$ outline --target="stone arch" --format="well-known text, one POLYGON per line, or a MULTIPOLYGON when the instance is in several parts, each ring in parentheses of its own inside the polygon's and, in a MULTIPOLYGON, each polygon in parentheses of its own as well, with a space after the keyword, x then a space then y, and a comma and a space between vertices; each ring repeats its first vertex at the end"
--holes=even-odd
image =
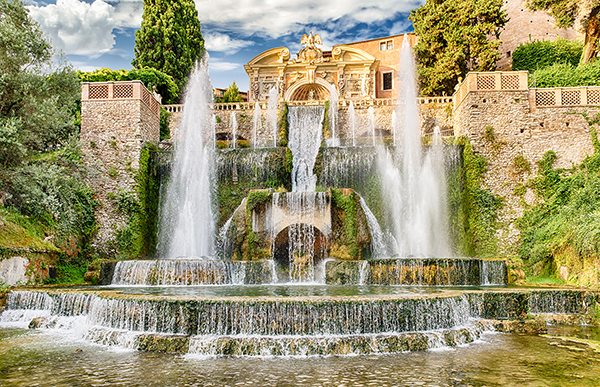
POLYGON ((314 94, 314 100, 328 100, 330 92, 329 91, 330 84, 323 79, 317 78, 313 84, 306 80, 298 82, 289 88, 286 92, 284 96, 285 101, 289 102, 292 101, 310 101, 309 97, 311 90, 314 94))
POLYGON ((273 242, 273 258, 280 267, 285 270, 289 269, 290 257, 290 233, 309 235, 312 234, 312 238, 308 237, 303 240, 304 245, 308 245, 305 251, 299 253, 298 256, 304 256, 307 254, 312 254, 311 264, 315 266, 325 258, 327 254, 327 239, 325 234, 319 229, 313 225, 305 223, 296 223, 286 227, 278 233, 273 242))

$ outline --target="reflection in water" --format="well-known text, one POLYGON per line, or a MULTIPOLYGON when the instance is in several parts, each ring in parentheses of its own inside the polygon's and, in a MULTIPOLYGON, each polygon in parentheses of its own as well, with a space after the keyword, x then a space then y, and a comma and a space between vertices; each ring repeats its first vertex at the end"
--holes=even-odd
MULTIPOLYGON (((527 335, 487 334, 479 341, 470 345, 453 349, 375 356, 291 358, 198 358, 130 351, 117 351, 86 343, 72 341, 48 331, 44 333, 12 329, 0 329, 0 376, 3 386, 89 386, 112 385, 135 386, 335 386, 510 386, 597 386, 600 373, 600 355, 586 346, 555 339, 527 335)), ((550 335, 562 335, 566 332, 597 336, 599 329, 574 327, 568 330, 551 328, 550 335)))

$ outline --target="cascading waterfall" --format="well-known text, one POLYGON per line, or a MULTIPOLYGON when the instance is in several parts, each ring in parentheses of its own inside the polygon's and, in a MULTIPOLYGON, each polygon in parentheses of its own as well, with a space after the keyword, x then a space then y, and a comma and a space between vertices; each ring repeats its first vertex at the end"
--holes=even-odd
POLYGON ((213 91, 208 72, 208 54, 196 66, 191 76, 187 89, 178 139, 175 143, 175 149, 171 174, 164 198, 161 199, 160 218, 157 249, 161 257, 207 257, 214 255, 215 223, 212 209, 211 194, 211 178, 213 151, 204 140, 206 132, 211 132, 211 113, 209 105, 212 101, 213 91))
POLYGON ((273 87, 269 90, 268 99, 267 112, 266 116, 267 126, 272 135, 272 146, 274 149, 277 145, 277 126, 278 92, 278 87, 273 87))
POLYGON ((422 153, 420 126, 416 98, 417 94, 414 73, 414 60, 407 40, 405 40, 401 51, 400 82, 402 87, 398 103, 398 116, 402 124, 400 135, 400 144, 394 155, 379 146, 379 162, 380 176, 385 204, 389 213, 388 221, 397 244, 395 254, 402 256, 431 256, 446 257, 451 255, 447 224, 448 214, 446 196, 445 170, 442 145, 439 136, 424 157, 422 153))
POLYGON ((235 112, 232 112, 230 116, 230 123, 232 134, 232 139, 230 144, 230 148, 235 149, 236 149, 237 143, 237 128, 238 126, 235 112))
MULTIPOLYGON (((325 192, 289 192, 287 193, 275 193, 272 200, 273 216, 274 223, 285 222, 289 224, 287 231, 288 237, 287 261, 290 281, 295 282, 314 282, 317 276, 315 272, 315 258, 324 258, 326 247, 325 242, 321 237, 321 233, 311 225, 315 218, 325 216, 327 201, 325 192)), ((326 233, 331 230, 319 230, 326 233)))
POLYGON ((261 125, 261 118, 262 116, 261 107, 258 101, 257 100, 254 107, 253 120, 253 134, 252 143, 253 149, 261 148, 258 138, 261 125))
POLYGON ((290 280, 296 282, 314 281, 315 277, 314 269, 315 261, 315 245, 321 245, 316 229, 306 223, 306 219, 315 216, 317 210, 322 210, 324 206, 324 193, 315 193, 317 178, 313 171, 321 142, 322 134, 322 123, 324 115, 324 108, 320 106, 311 106, 307 107, 290 107, 288 119, 290 126, 288 145, 293 154, 292 181, 292 192, 284 195, 278 194, 273 195, 273 206, 275 215, 279 207, 286 206, 286 212, 293 220, 288 228, 288 264, 290 280))
POLYGON ((317 178, 313 171, 321 142, 322 136, 322 123, 324 115, 324 108, 321 106, 309 106, 305 107, 293 107, 289 109, 288 122, 289 120, 289 141, 288 146, 292 152, 293 156, 292 181, 292 192, 311 192, 315 191, 317 178))
POLYGON ((348 113, 348 119, 352 137, 352 146, 355 147, 356 145, 356 115, 353 102, 351 101, 349 105, 347 115, 348 113))

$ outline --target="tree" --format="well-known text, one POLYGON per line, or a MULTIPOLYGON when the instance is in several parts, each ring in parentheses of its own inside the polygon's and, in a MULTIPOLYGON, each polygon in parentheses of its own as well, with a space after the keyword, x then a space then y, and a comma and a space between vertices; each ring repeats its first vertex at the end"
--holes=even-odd
POLYGON ((501 29, 508 21, 502 0, 466 0, 462 1, 448 0, 427 0, 424 5, 412 11, 409 19, 413 21, 415 33, 420 37, 414 49, 416 54, 422 95, 434 95, 453 94, 454 89, 460 78, 465 76, 468 71, 490 71, 495 69, 496 62, 499 58, 498 48, 501 42, 497 40, 501 29), (490 35, 497 38, 490 40, 490 35))
POLYGON ((599 17, 600 7, 600 0, 527 0, 527 7, 534 11, 539 10, 545 10, 556 19, 556 27, 563 28, 573 27, 578 19, 580 20, 580 25, 579 29, 585 34, 584 47, 580 63, 586 64, 594 60, 596 56, 600 53, 600 21, 599 17))
POLYGON ((225 93, 224 93, 222 102, 242 102, 243 100, 239 92, 239 90, 235 82, 235 80, 229 87, 225 93))
POLYGON ((31 152, 56 149, 70 137, 76 134, 78 129, 74 121, 74 114, 80 93, 80 86, 76 74, 64 60, 54 61, 52 47, 44 37, 39 25, 30 18, 22 2, 18 0, 0 0, 0 166, 7 167, 18 165, 24 156, 31 152))
POLYGON ((187 82, 187 78, 193 67, 195 62, 204 55, 205 50, 197 11, 193 0, 179 0, 175 1, 159 0, 144 0, 144 10, 141 29, 136 32, 135 57, 131 64, 138 70, 147 67, 156 69, 173 77, 181 93, 187 82))

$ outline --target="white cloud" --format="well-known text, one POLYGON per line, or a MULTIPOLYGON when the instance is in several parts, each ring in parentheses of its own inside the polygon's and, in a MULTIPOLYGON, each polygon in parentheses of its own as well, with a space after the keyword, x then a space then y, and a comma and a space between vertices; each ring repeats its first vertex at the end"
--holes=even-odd
POLYGON ((342 18, 349 18, 361 23, 373 23, 391 19, 397 12, 408 12, 412 9, 422 4, 425 0, 371 0, 366 8, 364 0, 332 0, 328 1, 300 0, 291 2, 276 0, 222 0, 218 1, 206 0, 195 0, 201 22, 213 25, 226 26, 230 30, 248 36, 257 33, 276 38, 304 30, 306 25, 334 22, 342 18))
POLYGON ((233 54, 243 48, 251 45, 255 42, 245 40, 233 39, 228 35, 220 33, 210 32, 203 34, 205 41, 205 47, 209 52, 214 51, 221 52, 225 52, 229 54, 233 54))
POLYGON ((40 23, 41 29, 49 35, 55 48, 62 49, 66 54, 89 55, 98 56, 111 50, 115 43, 115 36, 112 31, 116 28, 136 27, 140 26, 143 3, 135 1, 128 1, 120 2, 114 6, 101 0, 96 0, 91 4, 77 0, 57 0, 56 4, 41 6, 32 5, 28 7, 32 18, 40 23))
POLYGON ((211 58, 209 61, 211 71, 220 72, 230 71, 235 69, 239 67, 241 67, 240 63, 228 62, 215 58, 211 58))
POLYGON ((402 20, 393 24, 390 30, 390 35, 395 35, 404 33, 409 30, 409 29, 412 25, 412 23, 408 20, 402 20))

